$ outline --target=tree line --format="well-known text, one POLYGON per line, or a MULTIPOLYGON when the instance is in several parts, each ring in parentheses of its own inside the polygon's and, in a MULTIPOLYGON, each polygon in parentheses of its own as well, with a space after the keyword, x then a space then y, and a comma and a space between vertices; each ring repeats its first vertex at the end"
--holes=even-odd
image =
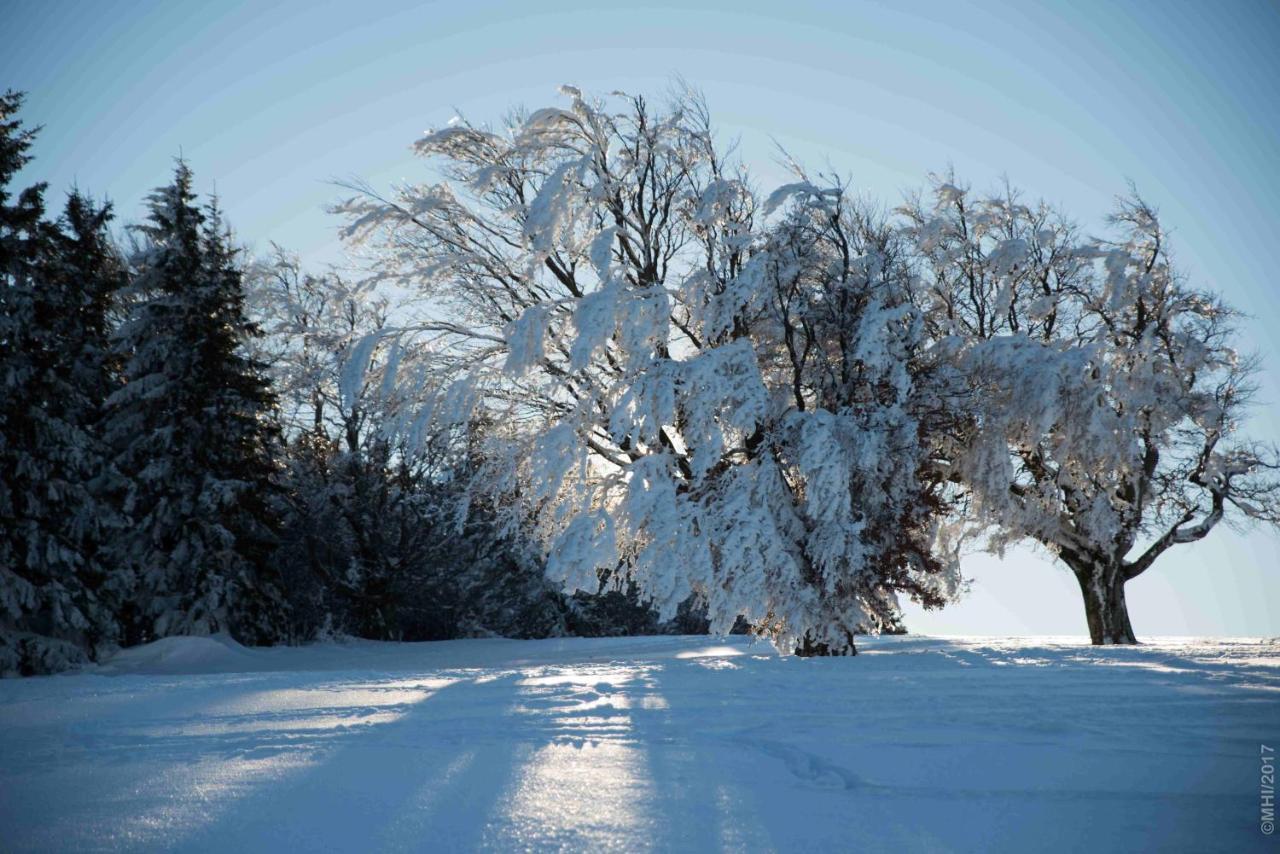
POLYGON ((718 142, 708 108, 699 93, 679 86, 662 102, 620 92, 596 98, 567 85, 562 106, 514 110, 492 125, 460 118, 416 141, 427 176, 384 193, 363 185, 337 209, 378 276, 430 301, 434 308, 377 340, 431 342, 433 418, 457 421, 471 411, 497 412, 507 435, 492 437, 476 483, 510 525, 530 526, 547 554, 549 575, 573 587, 621 566, 668 616, 691 594, 705 598, 713 631, 741 619, 788 651, 853 652, 858 631, 892 625, 902 596, 939 608, 961 591, 960 549, 1035 542, 1068 567, 1078 581, 1093 643, 1134 643, 1124 587, 1173 547, 1200 540, 1221 523, 1275 525, 1280 518, 1276 448, 1246 433, 1258 362, 1237 350, 1238 311, 1179 272, 1156 211, 1133 191, 1118 200, 1102 236, 1087 235, 1066 213, 1006 185, 980 195, 948 173, 891 209, 851 192, 846 179, 788 162, 793 180, 762 194, 745 163, 718 142))
MULTIPOLYGON (((200 202, 187 164, 179 162, 170 182, 150 194, 146 221, 129 227, 124 245, 111 235, 112 209, 74 190, 56 220, 46 216, 43 185, 10 191, 35 135, 16 118, 22 96, 9 92, 0 103, 0 673, 45 673, 99 658, 117 648, 173 635, 227 632, 246 644, 300 642, 331 634, 402 641, 499 634, 516 637, 666 631, 632 589, 620 584, 567 598, 544 579, 536 549, 499 532, 483 511, 460 516, 456 510, 485 427, 478 419, 408 456, 382 420, 395 412, 388 399, 365 386, 347 397, 337 394, 335 365, 355 334, 385 321, 384 305, 334 276, 306 277, 282 252, 265 264, 243 258, 215 202, 200 202)), ((703 626, 693 614, 683 629, 703 626)))
POLYGON ((460 120, 417 141, 431 178, 384 194, 365 185, 334 208, 366 266, 358 275, 308 271, 282 248, 263 260, 243 257, 215 204, 199 202, 182 162, 121 246, 110 234, 111 210, 74 191, 57 219, 46 217, 41 185, 10 195, 33 136, 16 118, 20 95, 0 98, 0 527, 0 671, 45 672, 165 635, 227 631, 247 643, 299 642, 332 633, 391 639, 747 629, 799 654, 854 653, 860 632, 901 630, 900 596, 940 608, 961 593, 960 550, 1037 542, 1077 577, 1093 642, 1135 643, 1124 588, 1171 547, 1201 539, 1219 523, 1280 522, 1276 450, 1241 433, 1258 364, 1235 350, 1236 311, 1177 272, 1156 212, 1134 193, 1118 202, 1107 237, 1086 236, 1064 213, 1008 187, 980 196, 948 174, 891 210, 851 194, 845 180, 790 164, 795 180, 762 195, 744 165, 720 146, 702 98, 682 89, 661 106, 621 92, 600 100, 566 86, 567 107, 512 111, 496 128, 460 120))

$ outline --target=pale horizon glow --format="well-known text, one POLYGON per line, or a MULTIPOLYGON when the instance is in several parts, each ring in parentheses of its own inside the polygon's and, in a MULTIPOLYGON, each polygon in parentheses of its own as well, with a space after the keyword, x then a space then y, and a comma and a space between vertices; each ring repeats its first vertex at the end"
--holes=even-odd
MULTIPOLYGON (((380 188, 425 174, 408 149, 425 128, 441 126, 459 111, 478 121, 497 121, 510 106, 561 103, 556 87, 568 82, 596 94, 618 89, 660 97, 678 74, 704 91, 725 140, 736 138, 762 189, 783 180, 774 143, 814 167, 830 166, 886 205, 949 166, 980 190, 1006 175, 1030 195, 1053 200, 1094 231, 1130 178, 1162 213, 1184 271, 1251 315, 1242 344, 1261 355, 1264 367, 1253 431, 1263 441, 1280 439, 1280 289, 1272 273, 1280 216, 1280 5, 1264 2, 1129 2, 969 3, 652 3, 605 9, 586 2, 517 3, 301 2, 130 3, 9 0, 0 29, 0 86, 28 91, 24 121, 45 127, 17 186, 48 180, 51 209, 72 185, 114 202, 121 222, 138 220, 147 191, 165 181, 179 152, 191 163, 201 192, 216 191, 238 235, 260 253, 275 242, 299 253, 308 267, 344 262, 334 220, 323 208, 343 194, 332 182, 357 177, 380 188)), ((1233 532, 1220 525, 1203 543, 1173 549, 1127 589, 1137 635, 1280 635, 1280 537, 1268 531, 1233 532)), ((965 600, 935 614, 908 608, 909 629, 927 634, 1084 634, 1084 617, 1076 581, 1041 552, 1020 547, 1001 559, 975 554, 963 563, 974 589, 965 600)))

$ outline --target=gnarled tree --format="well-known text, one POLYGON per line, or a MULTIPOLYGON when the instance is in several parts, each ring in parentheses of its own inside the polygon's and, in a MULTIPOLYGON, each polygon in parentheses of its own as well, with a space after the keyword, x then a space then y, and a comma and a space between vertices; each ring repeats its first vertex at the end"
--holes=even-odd
POLYGON ((1095 644, 1136 643, 1125 600, 1125 584, 1147 570, 1170 547, 1200 540, 1222 521, 1280 523, 1280 491, 1275 450, 1245 438, 1239 430, 1248 410, 1256 364, 1233 349, 1238 314, 1214 295, 1187 285, 1174 267, 1155 211, 1135 196, 1121 201, 1111 219, 1115 238, 1084 240, 1064 217, 1045 205, 1025 206, 1014 191, 978 200, 952 180, 936 180, 931 203, 918 198, 902 208, 921 263, 916 298, 939 345, 950 351, 970 390, 972 419, 951 453, 950 475, 972 491, 977 524, 989 528, 994 549, 1023 538, 1040 542, 1072 570, 1082 590, 1090 636, 1095 644))
POLYGON ((462 121, 426 136, 415 146, 441 173, 441 183, 400 187, 390 199, 368 190, 340 207, 351 219, 349 235, 373 247, 377 274, 424 293, 435 312, 415 322, 415 330, 435 336, 438 361, 451 384, 435 415, 481 406, 506 434, 490 451, 475 493, 494 497, 513 524, 534 524, 546 546, 550 572, 573 587, 595 590, 601 575, 634 579, 668 618, 692 593, 706 598, 713 630, 725 633, 740 614, 788 650, 853 653, 853 633, 894 622, 898 590, 936 606, 954 590, 955 566, 937 547, 948 486, 933 471, 932 425, 945 408, 917 377, 931 369, 921 316, 908 299, 908 270, 894 232, 848 202, 842 189, 799 180, 760 203, 741 170, 716 146, 705 107, 697 97, 681 93, 663 110, 636 96, 595 102, 566 86, 571 107, 512 114, 501 132, 462 121))

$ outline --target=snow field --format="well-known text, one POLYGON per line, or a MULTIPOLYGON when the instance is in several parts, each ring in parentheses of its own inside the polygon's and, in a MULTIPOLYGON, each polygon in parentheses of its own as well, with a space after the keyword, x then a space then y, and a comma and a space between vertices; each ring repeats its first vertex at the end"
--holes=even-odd
POLYGON ((1280 642, 1256 640, 1158 640, 1137 648, 1094 648, 1074 639, 881 638, 865 640, 857 658, 795 659, 741 638, 657 637, 389 644, 358 642, 249 650, 221 638, 173 638, 127 652, 92 672, 0 682, 0 838, 5 851, 417 851, 520 850, 791 851, 1272 850, 1258 828, 1258 748, 1280 742, 1280 642))

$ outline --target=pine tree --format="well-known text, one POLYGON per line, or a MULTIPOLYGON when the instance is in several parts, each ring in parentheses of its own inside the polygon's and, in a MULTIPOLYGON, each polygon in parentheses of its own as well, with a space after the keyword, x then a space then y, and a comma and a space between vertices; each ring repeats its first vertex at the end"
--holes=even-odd
POLYGON ((9 92, 0 99, 0 282, 0 380, 3 384, 3 404, 0 408, 0 672, 50 672, 93 657, 116 641, 117 629, 113 611, 123 586, 107 576, 97 558, 103 522, 112 518, 102 507, 97 487, 103 482, 105 456, 97 430, 100 405, 110 382, 105 346, 107 313, 121 270, 105 230, 111 214, 74 193, 59 228, 45 219, 41 184, 22 192, 11 206, 6 186, 26 161, 33 134, 13 119, 22 97, 9 92))
POLYGON ((119 641, 118 612, 133 590, 133 577, 127 568, 113 566, 102 559, 103 550, 126 524, 111 499, 119 479, 110 462, 110 453, 103 436, 105 399, 118 387, 119 378, 110 344, 111 323, 118 296, 126 280, 123 261, 107 230, 112 217, 110 205, 97 205, 77 191, 70 194, 56 234, 55 251, 43 278, 53 321, 48 348, 56 354, 55 383, 49 384, 50 410, 60 413, 68 457, 66 499, 45 515, 50 528, 63 528, 65 540, 79 547, 74 584, 70 583, 78 608, 88 622, 82 638, 92 659, 119 641))
POLYGON ((133 261, 132 306, 119 334, 126 384, 110 398, 110 437, 118 468, 128 480, 122 504, 132 523, 117 545, 119 560, 138 574, 139 591, 125 618, 128 642, 141 642, 160 636, 228 631, 248 643, 275 641, 283 622, 282 599, 269 561, 279 528, 279 492, 274 465, 279 439, 274 397, 263 364, 245 354, 246 344, 260 333, 245 314, 242 272, 217 207, 198 208, 189 167, 179 162, 173 182, 151 194, 149 221, 137 228, 142 243, 133 261))

